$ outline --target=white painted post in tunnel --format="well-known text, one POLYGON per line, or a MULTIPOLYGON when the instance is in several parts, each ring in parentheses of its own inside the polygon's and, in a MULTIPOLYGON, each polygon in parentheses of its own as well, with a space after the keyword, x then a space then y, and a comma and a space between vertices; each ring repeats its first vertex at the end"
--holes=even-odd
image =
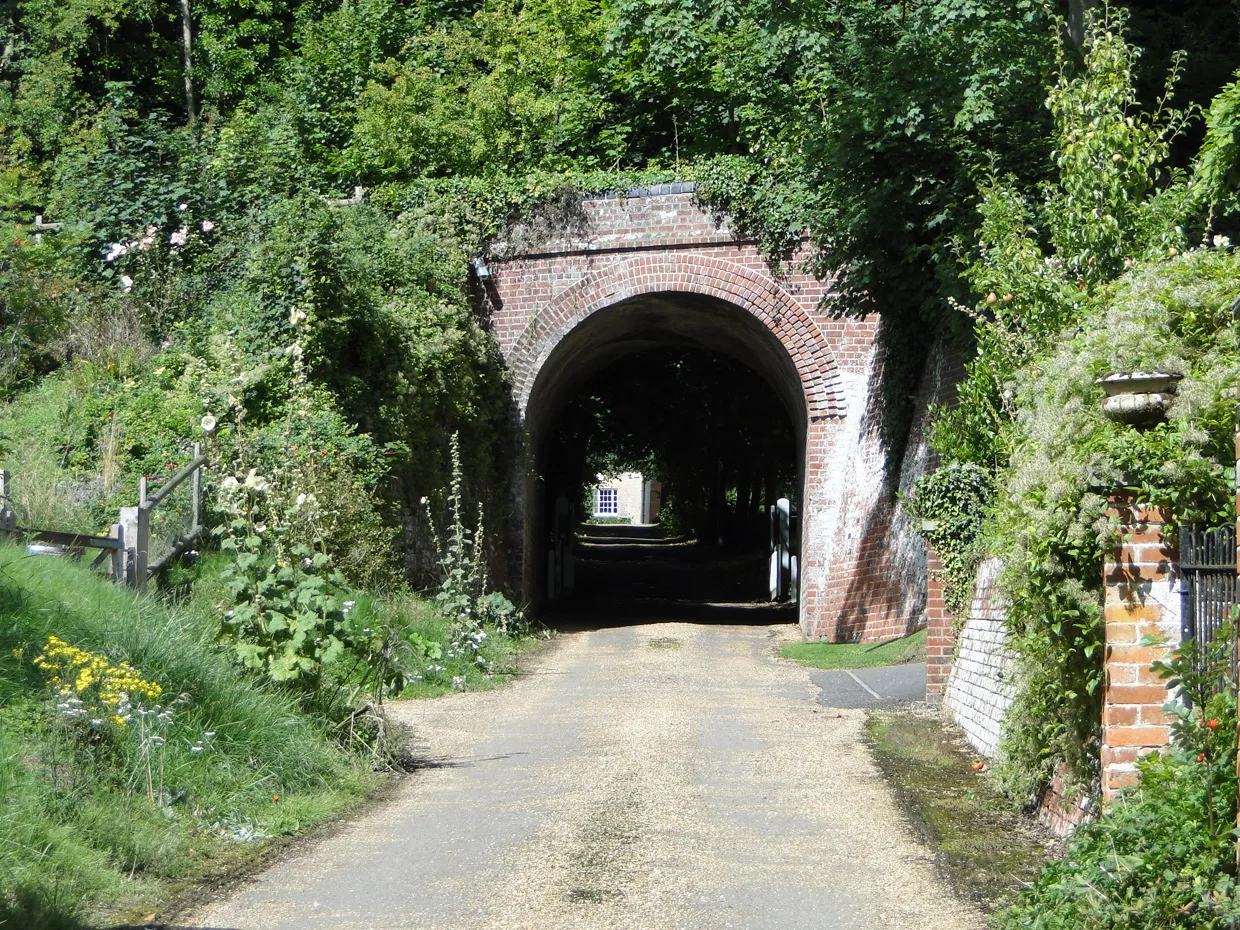
POLYGON ((781 498, 770 509, 770 545, 771 549, 769 582, 770 600, 777 601, 788 596, 792 580, 796 572, 790 548, 791 503, 787 498, 781 498))
POLYGON ((555 601, 564 595, 572 593, 574 586, 573 558, 571 545, 572 533, 571 519, 572 509, 568 499, 562 495, 556 499, 553 523, 551 530, 551 541, 547 556, 547 584, 546 593, 548 601, 555 601))

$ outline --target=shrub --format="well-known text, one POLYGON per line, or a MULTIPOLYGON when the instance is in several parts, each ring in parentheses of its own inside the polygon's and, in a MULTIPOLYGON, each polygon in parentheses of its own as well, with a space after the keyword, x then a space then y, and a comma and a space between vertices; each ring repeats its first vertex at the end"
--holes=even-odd
POLYGON ((1103 308, 1054 354, 1031 362, 1020 374, 1012 462, 999 482, 990 547, 1005 565, 1000 581, 1008 605, 1009 643, 1019 656, 1017 700, 1005 725, 998 774, 1015 796, 1028 796, 1064 757, 1082 782, 1091 782, 1096 773, 1102 687, 1102 556, 1116 530, 1106 519, 1107 500, 1097 489, 1125 489, 1183 521, 1223 522, 1234 517, 1234 390, 1240 366, 1240 352, 1230 307, 1240 288, 1240 257, 1228 247, 1202 249, 1138 268, 1109 290, 1103 308), (1141 431, 1102 416, 1099 377, 1115 371, 1166 370, 1184 374, 1167 421, 1141 431))
POLYGON ((1018 902, 995 918, 998 930, 1078 930, 1084 926, 1104 930, 1220 930, 1240 925, 1240 899, 1237 895, 1234 827, 1236 818, 1236 698, 1233 680, 1226 670, 1235 630, 1227 627, 1214 642, 1203 673, 1192 670, 1193 642, 1178 647, 1170 661, 1158 667, 1171 687, 1180 687, 1193 703, 1168 705, 1176 717, 1173 747, 1139 761, 1140 780, 1095 822, 1079 828, 1063 861, 1050 864, 1018 902), (1228 684, 1220 693, 1212 693, 1221 680, 1228 684))

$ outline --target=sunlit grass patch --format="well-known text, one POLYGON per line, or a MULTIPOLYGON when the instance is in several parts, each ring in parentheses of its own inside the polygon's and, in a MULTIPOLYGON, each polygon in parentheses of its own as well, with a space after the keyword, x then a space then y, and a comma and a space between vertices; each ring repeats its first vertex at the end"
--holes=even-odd
POLYGON ((903 664, 925 660, 926 631, 922 630, 908 636, 882 643, 843 644, 831 643, 793 643, 785 645, 782 650, 782 655, 805 666, 822 669, 851 669, 903 664))

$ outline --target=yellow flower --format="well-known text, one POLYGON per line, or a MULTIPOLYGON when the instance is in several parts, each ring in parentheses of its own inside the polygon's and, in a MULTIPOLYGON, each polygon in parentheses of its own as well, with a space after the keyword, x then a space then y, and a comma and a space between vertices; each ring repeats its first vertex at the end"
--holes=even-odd
POLYGON ((118 711, 124 697, 131 701, 154 700, 162 694, 161 685, 143 679, 137 669, 125 663, 111 664, 106 658, 69 645, 54 636, 49 636, 48 642, 41 653, 33 660, 33 664, 43 672, 50 686, 62 696, 73 694, 103 717, 105 711, 111 711, 108 715, 118 726, 126 726, 126 721, 118 711))

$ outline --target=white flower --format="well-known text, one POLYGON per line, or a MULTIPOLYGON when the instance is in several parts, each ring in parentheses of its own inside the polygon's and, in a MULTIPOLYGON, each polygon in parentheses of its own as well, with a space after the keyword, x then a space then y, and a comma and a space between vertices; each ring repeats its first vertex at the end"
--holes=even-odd
POLYGON ((231 491, 236 490, 240 485, 236 478, 232 476, 227 476, 222 483, 222 487, 224 490, 231 491))
POLYGON ((1215 235, 1213 238, 1213 243, 1216 248, 1228 248, 1232 245, 1229 237, 1222 235, 1215 235))
POLYGON ((128 251, 128 247, 125 243, 111 243, 105 257, 105 262, 112 262, 116 259, 125 255, 128 251))
POLYGON ((120 279, 121 286, 124 293, 129 293, 132 289, 134 281, 129 275, 122 275, 120 279))
POLYGON ((428 498, 424 496, 421 497, 419 502, 421 506, 426 506, 428 503, 428 498))
POLYGON ((191 754, 196 754, 200 753, 204 751, 204 747, 200 745, 194 745, 190 749, 191 754))
POLYGON ((200 421, 200 426, 203 431, 207 433, 213 432, 217 426, 217 419, 213 415, 207 414, 202 417, 200 421))
POLYGON ((186 244, 188 233, 188 227, 182 226, 170 234, 169 241, 172 246, 182 246, 186 244))
POLYGON ((356 601, 352 600, 347 600, 343 602, 343 612, 347 614, 356 604, 356 601))
POLYGON ((154 240, 152 236, 148 235, 138 241, 137 248, 142 251, 147 251, 153 246, 154 240))
POLYGON ((188 204, 183 202, 179 204, 177 208, 179 212, 185 212, 188 208, 188 204))
POLYGON ((294 309, 290 314, 289 321, 291 325, 296 325, 308 318, 305 312, 299 309, 294 309))
POLYGON ((200 225, 203 232, 206 233, 211 232, 215 227, 215 222, 208 220, 203 220, 200 225))

